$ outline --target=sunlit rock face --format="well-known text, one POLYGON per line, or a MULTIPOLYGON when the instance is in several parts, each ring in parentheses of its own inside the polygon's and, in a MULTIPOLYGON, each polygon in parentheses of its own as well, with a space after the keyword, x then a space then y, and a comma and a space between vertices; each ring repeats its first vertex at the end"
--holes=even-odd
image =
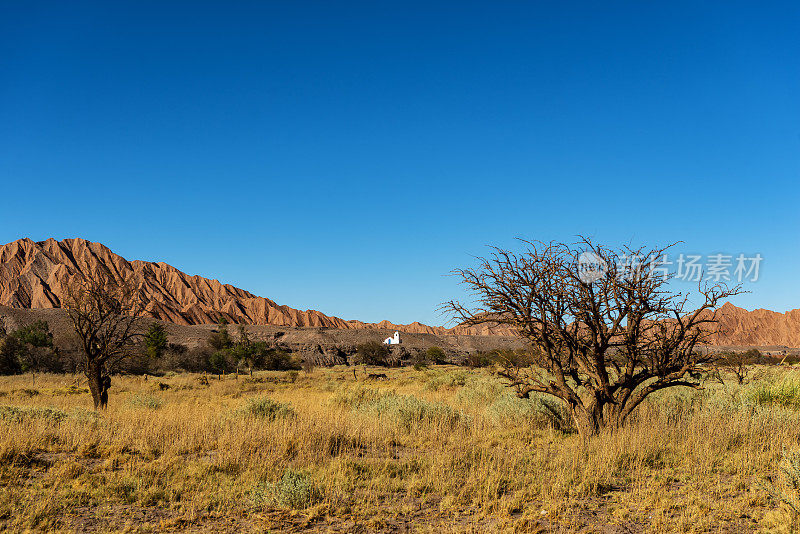
POLYGON ((132 276, 146 305, 146 313, 151 317, 173 323, 187 325, 217 323, 222 316, 231 322, 247 324, 350 329, 373 328, 396 329, 411 333, 485 335, 496 334, 513 335, 509 328, 485 327, 457 327, 450 329, 429 326, 416 322, 406 325, 396 325, 387 321, 376 323, 348 321, 313 310, 302 311, 277 304, 269 299, 257 296, 237 287, 199 276, 191 276, 163 262, 129 261, 101 244, 80 239, 49 240, 38 242, 25 238, 0 246, 0 305, 18 308, 57 308, 62 306, 68 293, 67 288, 88 276, 103 271, 118 279, 126 279, 132 276))

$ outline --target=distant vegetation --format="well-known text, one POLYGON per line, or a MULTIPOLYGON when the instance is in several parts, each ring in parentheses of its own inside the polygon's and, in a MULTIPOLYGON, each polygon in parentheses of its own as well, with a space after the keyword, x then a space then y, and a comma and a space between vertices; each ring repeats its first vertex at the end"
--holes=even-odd
POLYGON ((355 359, 355 363, 367 365, 380 366, 390 366, 389 357, 391 353, 388 346, 378 341, 371 341, 358 345, 355 359))
POLYGON ((61 370, 62 368, 58 360, 58 353, 53 343, 53 337, 49 330, 48 322, 43 321, 37 321, 29 325, 24 326, 8 334, 0 325, 0 374, 15 374, 27 372, 39 372, 43 370, 61 370))

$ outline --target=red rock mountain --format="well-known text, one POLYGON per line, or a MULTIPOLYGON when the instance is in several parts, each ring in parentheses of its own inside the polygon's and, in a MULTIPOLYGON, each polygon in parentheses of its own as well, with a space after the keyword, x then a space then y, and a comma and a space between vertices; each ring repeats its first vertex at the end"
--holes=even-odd
MULTIPOLYGON (((147 313, 154 318, 183 325, 216 323, 221 314, 231 321, 249 324, 312 327, 316 326, 346 329, 377 328, 394 329, 411 333, 492 335, 512 335, 508 327, 457 327, 450 329, 428 326, 417 322, 406 325, 398 325, 385 321, 378 323, 348 321, 313 310, 300 311, 252 294, 236 287, 198 276, 190 276, 163 262, 129 261, 100 244, 81 239, 49 240, 39 242, 23 239, 0 246, 0 305, 18 308, 60 308, 69 285, 91 273, 104 270, 119 278, 133 276, 147 305, 147 313)), ((721 333, 715 341, 720 345, 783 345, 800 348, 800 309, 779 313, 761 309, 752 312, 726 303, 721 310, 721 333)))
POLYGON ((781 345, 791 347, 800 347, 800 309, 791 310, 785 313, 781 313, 763 309, 758 309, 751 311, 738 307, 726 302, 720 309, 720 333, 717 337, 716 343, 720 345, 781 345))
POLYGON ((417 322, 407 325, 396 325, 386 321, 375 323, 348 321, 313 310, 300 311, 252 294, 234 286, 198 276, 190 276, 167 264, 160 262, 128 261, 101 244, 79 239, 49 240, 37 242, 25 238, 0 246, 0 305, 18 308, 57 308, 61 306, 70 285, 92 273, 106 271, 118 279, 127 278, 132 275, 141 292, 148 315, 161 320, 184 325, 216 323, 221 314, 232 322, 249 324, 312 327, 328 327, 344 329, 377 328, 397 329, 405 332, 442 334, 451 333, 480 335, 508 333, 508 329, 476 328, 457 327, 453 329, 427 326, 417 322))

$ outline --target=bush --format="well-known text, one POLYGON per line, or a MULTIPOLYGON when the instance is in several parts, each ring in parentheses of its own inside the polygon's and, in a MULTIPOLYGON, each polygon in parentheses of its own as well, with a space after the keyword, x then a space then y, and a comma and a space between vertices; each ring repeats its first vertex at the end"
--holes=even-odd
POLYGON ((116 370, 123 373, 140 375, 145 374, 155 374, 158 362, 148 356, 145 351, 137 351, 119 362, 116 367, 116 370))
POLYGON ((539 427, 549 427, 564 432, 574 430, 571 416, 565 405, 557 398, 544 395, 532 395, 530 399, 521 399, 512 394, 506 394, 493 402, 487 409, 487 413, 498 425, 520 424, 524 422, 531 422, 539 427))
POLYGON ((354 409, 373 402, 381 396, 381 392, 374 389, 358 386, 352 388, 345 386, 336 390, 334 394, 329 401, 330 404, 341 407, 354 409))
POLYGON ((233 344, 233 342, 230 336, 227 328, 228 322, 226 319, 221 317, 217 329, 210 334, 208 339, 208 343, 214 350, 218 351, 231 348, 233 344))
POLYGON ((31 419, 44 419, 49 421, 58 422, 66 418, 68 414, 55 408, 43 407, 28 407, 6 406, 0 406, 0 420, 18 423, 31 419))
POLYGON ((778 465, 778 472, 776 477, 768 476, 765 488, 778 503, 782 503, 788 506, 791 512, 796 527, 800 516, 800 454, 796 451, 788 453, 783 451, 782 457, 778 465))
POLYGON ((276 504, 283 507, 295 509, 307 508, 322 499, 322 494, 313 483, 308 475, 298 471, 287 469, 280 480, 273 484, 266 484, 258 488, 252 493, 251 498, 256 504, 276 504))
POLYGON ((229 352, 226 350, 217 350, 209 355, 206 368, 208 372, 219 375, 230 372, 236 367, 230 356, 229 352))
POLYGON ((464 370, 458 370, 456 371, 448 371, 435 374, 429 379, 425 386, 427 390, 437 391, 443 388, 453 390, 465 385, 469 376, 469 372, 464 370))
POLYGON ((150 395, 137 394, 129 397, 128 402, 131 406, 153 410, 159 410, 163 405, 163 400, 157 397, 150 395))
POLYGON ((152 322, 144 336, 144 343, 147 356, 153 359, 159 359, 168 347, 168 341, 166 329, 160 322, 152 322))
POLYGON ((446 363, 446 354, 444 350, 437 346, 427 348, 426 355, 428 360, 434 363, 438 364, 442 364, 446 363))
POLYGON ((497 359, 497 353, 493 352, 479 352, 468 354, 463 364, 470 368, 481 368, 493 365, 497 359))
POLYGON ((239 333, 239 339, 235 343, 231 341, 228 345, 217 350, 217 353, 227 361, 230 369, 246 366, 251 370, 256 369, 275 370, 280 371, 301 369, 301 362, 286 352, 271 346, 266 341, 254 341, 250 339, 244 326, 240 324, 239 333))
POLYGON ((0 374, 7 375, 18 374, 22 372, 22 365, 20 355, 23 351, 24 346, 17 338, 10 336, 0 338, 0 374))
POLYGON ((362 409, 384 417, 393 418, 399 426, 410 432, 417 428, 421 424, 442 424, 448 427, 453 427, 462 420, 461 414, 446 404, 428 401, 414 396, 398 395, 391 393, 386 393, 362 409))
POLYGON ((267 397, 258 397, 249 399, 245 405, 240 409, 244 414, 255 417, 265 419, 271 421, 280 418, 290 418, 297 417, 294 409, 288 404, 275 401, 267 397))
POLYGON ((452 427, 462 419, 461 413, 444 404, 420 399, 414 396, 396 394, 392 392, 384 392, 374 389, 361 387, 349 388, 345 387, 338 390, 330 399, 332 404, 392 419, 399 426, 410 432, 419 424, 424 423, 443 424, 452 427))
POLYGON ((260 368, 267 370, 285 371, 298 370, 302 368, 300 361, 289 353, 276 349, 271 349, 267 351, 260 368))
POLYGON ((172 353, 178 355, 183 355, 188 351, 188 347, 186 345, 179 343, 174 343, 170 342, 167 346, 166 351, 168 353, 172 353))
POLYGON ((426 352, 419 351, 414 353, 411 360, 412 365, 415 370, 420 371, 427 368, 431 361, 428 357, 426 352))
POLYGON ((785 379, 775 383, 771 383, 767 381, 756 384, 748 391, 748 397, 754 403, 760 405, 775 405, 792 408, 800 408, 800 382, 788 379, 785 379))
POLYGON ((48 368, 58 360, 57 351, 53 345, 53 336, 46 321, 39 320, 6 334, 5 328, 0 328, 0 374, 17 374, 22 372, 52 370, 48 368))
POLYGON ((160 371, 181 370, 189 372, 199 372, 208 371, 209 366, 208 363, 212 352, 209 347, 202 346, 190 349, 184 345, 176 344, 170 344, 167 350, 162 357, 157 363, 157 367, 160 371))
POLYGON ((391 352, 388 346, 378 341, 370 341, 357 346, 357 351, 355 359, 356 363, 367 365, 382 366, 389 366, 388 358, 391 352))

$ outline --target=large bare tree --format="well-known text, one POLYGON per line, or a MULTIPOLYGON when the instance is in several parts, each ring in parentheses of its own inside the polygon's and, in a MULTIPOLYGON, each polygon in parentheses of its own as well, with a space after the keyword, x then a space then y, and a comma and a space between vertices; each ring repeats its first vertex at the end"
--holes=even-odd
POLYGON ((110 386, 110 373, 116 364, 131 353, 131 348, 142 334, 141 314, 142 310, 142 301, 132 278, 120 278, 104 271, 87 277, 82 280, 74 280, 69 287, 67 297, 64 303, 85 356, 84 369, 94 403, 95 409, 105 409, 108 401, 108 390, 110 386))
POLYGON ((591 436, 603 429, 620 427, 641 402, 653 392, 675 386, 700 387, 699 379, 711 357, 702 347, 716 331, 716 310, 723 300, 740 292, 739 286, 729 288, 723 283, 700 282, 696 292, 684 293, 671 290, 671 274, 666 271, 664 259, 669 247, 648 249, 624 247, 617 250, 594 244, 590 239, 582 238, 575 244, 522 241, 524 250, 518 253, 496 248, 474 268, 453 271, 471 291, 474 305, 465 305, 452 300, 443 307, 465 325, 492 323, 509 325, 530 342, 532 354, 523 366, 518 359, 506 360, 500 373, 523 399, 533 393, 548 394, 560 399, 568 409, 581 435, 591 436))

